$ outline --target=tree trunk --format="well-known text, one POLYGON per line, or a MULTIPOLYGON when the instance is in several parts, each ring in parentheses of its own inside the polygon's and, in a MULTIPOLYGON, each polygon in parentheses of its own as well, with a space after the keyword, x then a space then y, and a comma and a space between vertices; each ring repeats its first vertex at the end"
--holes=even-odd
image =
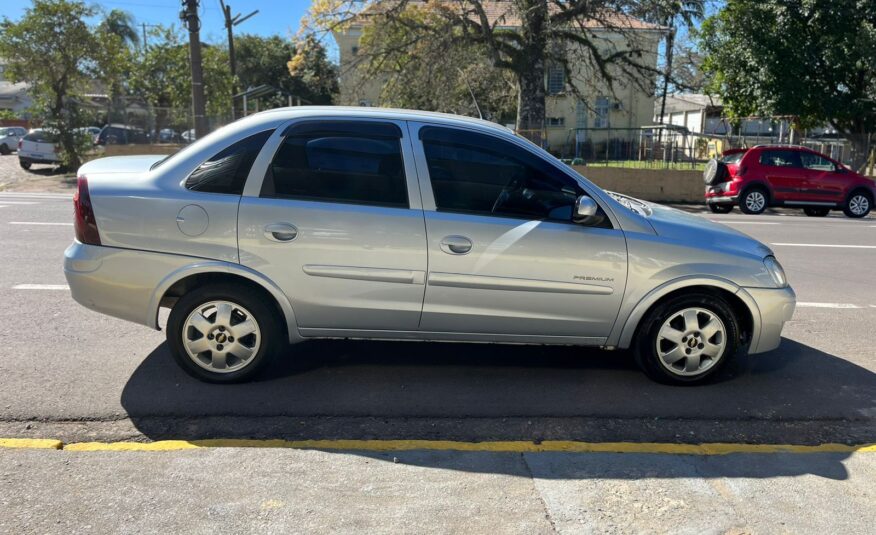
POLYGON ((869 134, 865 133, 857 133, 846 136, 852 146, 852 169, 859 173, 865 173, 868 159, 871 148, 871 139, 869 134))
POLYGON ((527 137, 540 144, 545 122, 545 72, 546 40, 545 35, 548 10, 546 0, 518 0, 518 9, 521 19, 520 33, 521 37, 521 49, 515 67, 518 89, 517 130, 527 137))

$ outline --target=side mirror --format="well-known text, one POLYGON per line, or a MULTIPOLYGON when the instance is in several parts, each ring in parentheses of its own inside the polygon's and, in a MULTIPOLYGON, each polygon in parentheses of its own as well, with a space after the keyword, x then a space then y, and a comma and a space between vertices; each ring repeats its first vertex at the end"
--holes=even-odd
POLYGON ((835 172, 840 173, 844 173, 846 172, 846 168, 844 166, 840 165, 836 165, 836 169, 835 172))
POLYGON ((594 223, 597 218, 598 220, 598 206, 592 198, 588 196, 579 196, 575 202, 573 214, 573 222, 583 224, 589 224, 594 223))

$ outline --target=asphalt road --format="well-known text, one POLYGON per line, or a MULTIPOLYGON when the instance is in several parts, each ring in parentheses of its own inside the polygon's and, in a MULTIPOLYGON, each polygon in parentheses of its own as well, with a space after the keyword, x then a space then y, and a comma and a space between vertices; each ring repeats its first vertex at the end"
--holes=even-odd
MULTIPOLYGON (((876 443, 876 285, 876 219, 806 218, 788 210, 757 216, 703 214, 772 245, 801 301, 779 350, 741 359, 713 384, 690 389, 650 383, 623 353, 563 348, 450 344, 314 341, 296 347, 262 380, 244 385, 216 386, 199 383, 178 370, 167 351, 163 333, 92 312, 73 302, 65 288, 61 254, 72 238, 70 196, 0 194, 0 437, 51 437, 67 442, 214 438, 520 440, 788 443, 876 443)), ((232 449, 153 453, 0 451, 0 531, 315 531, 422 531, 575 532, 590 531, 789 532, 860 531, 873 524, 873 454, 735 455, 719 458, 625 454, 464 454, 449 452, 312 452, 232 449), (826 513, 816 519, 806 515, 815 506, 826 513)))

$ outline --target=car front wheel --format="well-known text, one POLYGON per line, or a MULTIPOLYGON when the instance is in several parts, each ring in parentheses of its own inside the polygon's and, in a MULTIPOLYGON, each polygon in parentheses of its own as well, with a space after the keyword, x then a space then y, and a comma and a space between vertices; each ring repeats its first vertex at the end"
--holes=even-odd
POLYGON ((252 379, 264 369, 282 342, 283 332, 275 312, 265 302, 264 297, 247 287, 229 284, 221 284, 198 288, 179 299, 171 311, 167 326, 167 338, 170 349, 177 363, 189 374, 205 382, 218 383, 231 383, 242 382, 252 379))
POLYGON ((29 170, 31 167, 31 162, 20 159, 19 162, 22 169, 29 170))
POLYGON ((748 190, 740 197, 740 209, 744 214, 755 215, 763 213, 767 207, 767 193, 761 188, 756 187, 748 190))
POLYGON ((734 356, 738 348, 739 334, 738 321, 732 309, 723 298, 713 294, 697 293, 678 296, 658 305, 644 318, 637 333, 634 349, 637 363, 650 378, 661 383, 684 385, 700 384, 712 377, 734 356))
POLYGON ((861 218, 868 215, 872 208, 873 201, 872 196, 865 192, 860 191, 856 192, 853 192, 849 197, 843 209, 846 216, 852 218, 861 218))

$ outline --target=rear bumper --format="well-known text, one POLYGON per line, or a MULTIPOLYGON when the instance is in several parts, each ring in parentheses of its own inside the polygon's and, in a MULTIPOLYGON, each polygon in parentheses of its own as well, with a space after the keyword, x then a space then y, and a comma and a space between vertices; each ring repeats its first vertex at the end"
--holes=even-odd
POLYGON ((192 262, 192 258, 179 256, 90 245, 75 241, 65 250, 64 271, 73 299, 87 308, 112 316, 152 327, 157 329, 156 313, 157 309, 153 301, 156 290, 170 273, 192 262))
POLYGON ((744 289, 757 305, 760 317, 760 327, 758 333, 753 333, 752 343, 749 349, 749 354, 763 353, 778 348, 781 342, 781 334, 784 324, 793 317, 796 304, 796 295, 791 287, 779 289, 759 288, 748 288, 744 289))
POLYGON ((21 155, 19 152, 19 160, 26 163, 51 164, 56 164, 60 163, 60 160, 56 159, 37 158, 21 155))

